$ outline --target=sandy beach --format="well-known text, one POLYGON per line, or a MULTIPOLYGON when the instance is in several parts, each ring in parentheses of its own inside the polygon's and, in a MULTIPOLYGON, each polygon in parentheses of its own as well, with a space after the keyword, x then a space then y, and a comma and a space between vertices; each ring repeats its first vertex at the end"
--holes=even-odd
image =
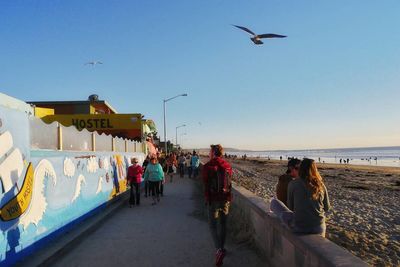
MULTIPOLYGON (((339 164, 317 164, 327 187, 333 209, 328 215, 327 224, 327 238, 348 250, 368 263, 375 266, 400 266, 400 210, 398 206, 400 202, 400 168, 392 167, 362 166, 339 164)), ((237 183, 264 198, 268 199, 275 195, 275 187, 279 176, 285 172, 286 161, 254 159, 229 160, 234 168, 234 179, 237 183)))

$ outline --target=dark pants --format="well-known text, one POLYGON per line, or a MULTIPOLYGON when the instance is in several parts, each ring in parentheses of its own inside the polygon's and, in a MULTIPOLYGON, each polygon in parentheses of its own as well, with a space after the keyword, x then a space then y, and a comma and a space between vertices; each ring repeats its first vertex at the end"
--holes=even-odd
POLYGON ((150 191, 152 195, 154 202, 156 199, 159 200, 160 190, 160 181, 149 181, 150 187, 150 191))
POLYGON ((163 182, 160 182, 160 195, 163 196, 164 188, 164 186, 163 182))
POLYGON ((193 175, 195 179, 197 177, 199 172, 199 168, 194 166, 192 166, 193 171, 193 175))
POLYGON ((145 182, 145 196, 148 197, 146 196, 150 195, 149 181, 145 181, 144 184, 145 182))
POLYGON ((132 205, 139 205, 140 203, 140 183, 136 183, 132 182, 130 184, 130 195, 129 204, 132 205), (135 191, 134 193, 134 189, 135 187, 135 191))
POLYGON ((193 171, 191 166, 189 166, 188 169, 188 175, 190 179, 192 176, 193 171))
POLYGON ((179 165, 179 173, 181 178, 185 177, 184 176, 184 171, 185 165, 181 163, 179 165))
POLYGON ((225 242, 226 236, 226 226, 228 214, 229 214, 230 202, 226 201, 219 201, 217 202, 211 202, 208 206, 208 214, 209 224, 214 243, 216 249, 224 249, 225 242))

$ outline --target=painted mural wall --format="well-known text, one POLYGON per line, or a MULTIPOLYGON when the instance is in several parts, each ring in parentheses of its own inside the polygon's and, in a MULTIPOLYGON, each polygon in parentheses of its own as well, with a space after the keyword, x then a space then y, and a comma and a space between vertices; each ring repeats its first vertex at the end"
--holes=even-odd
MULTIPOLYGON (((0 265, 10 265, 25 255, 27 250, 32 251, 36 243, 55 232, 61 230, 67 225, 106 203, 116 195, 126 190, 126 173, 132 157, 137 157, 141 163, 144 159, 144 153, 137 153, 76 151, 36 150, 31 149, 30 140, 30 120, 34 119, 28 112, 3 105, 0 101, 0 226, 1 230, 0 239, 0 265)), ((43 135, 49 134, 43 131, 43 135)), ((49 139, 55 137, 49 135, 49 139)))

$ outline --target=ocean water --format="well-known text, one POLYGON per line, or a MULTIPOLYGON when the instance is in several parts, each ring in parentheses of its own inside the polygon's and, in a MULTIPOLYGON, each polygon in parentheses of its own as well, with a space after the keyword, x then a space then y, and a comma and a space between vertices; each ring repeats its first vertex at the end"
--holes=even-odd
POLYGON ((400 167, 400 146, 394 147, 384 147, 362 148, 352 148, 330 149, 295 150, 282 150, 260 151, 251 151, 229 152, 227 153, 231 155, 243 156, 245 154, 250 157, 254 157, 278 159, 282 156, 283 160, 289 157, 295 157, 300 159, 305 158, 311 158, 318 162, 332 163, 336 163, 340 164, 340 159, 342 159, 342 163, 349 158, 349 164, 360 165, 366 165, 385 166, 400 167))

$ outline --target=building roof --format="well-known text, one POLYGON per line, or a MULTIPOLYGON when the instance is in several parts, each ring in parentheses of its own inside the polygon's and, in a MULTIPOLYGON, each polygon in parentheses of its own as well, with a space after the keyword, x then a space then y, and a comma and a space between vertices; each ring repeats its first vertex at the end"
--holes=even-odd
POLYGON ((102 104, 106 105, 109 109, 115 113, 117 113, 117 112, 107 101, 103 100, 99 100, 93 101, 86 100, 84 101, 27 101, 27 103, 34 105, 40 106, 41 105, 72 105, 76 104, 80 105, 85 104, 91 105, 89 104, 102 104))

